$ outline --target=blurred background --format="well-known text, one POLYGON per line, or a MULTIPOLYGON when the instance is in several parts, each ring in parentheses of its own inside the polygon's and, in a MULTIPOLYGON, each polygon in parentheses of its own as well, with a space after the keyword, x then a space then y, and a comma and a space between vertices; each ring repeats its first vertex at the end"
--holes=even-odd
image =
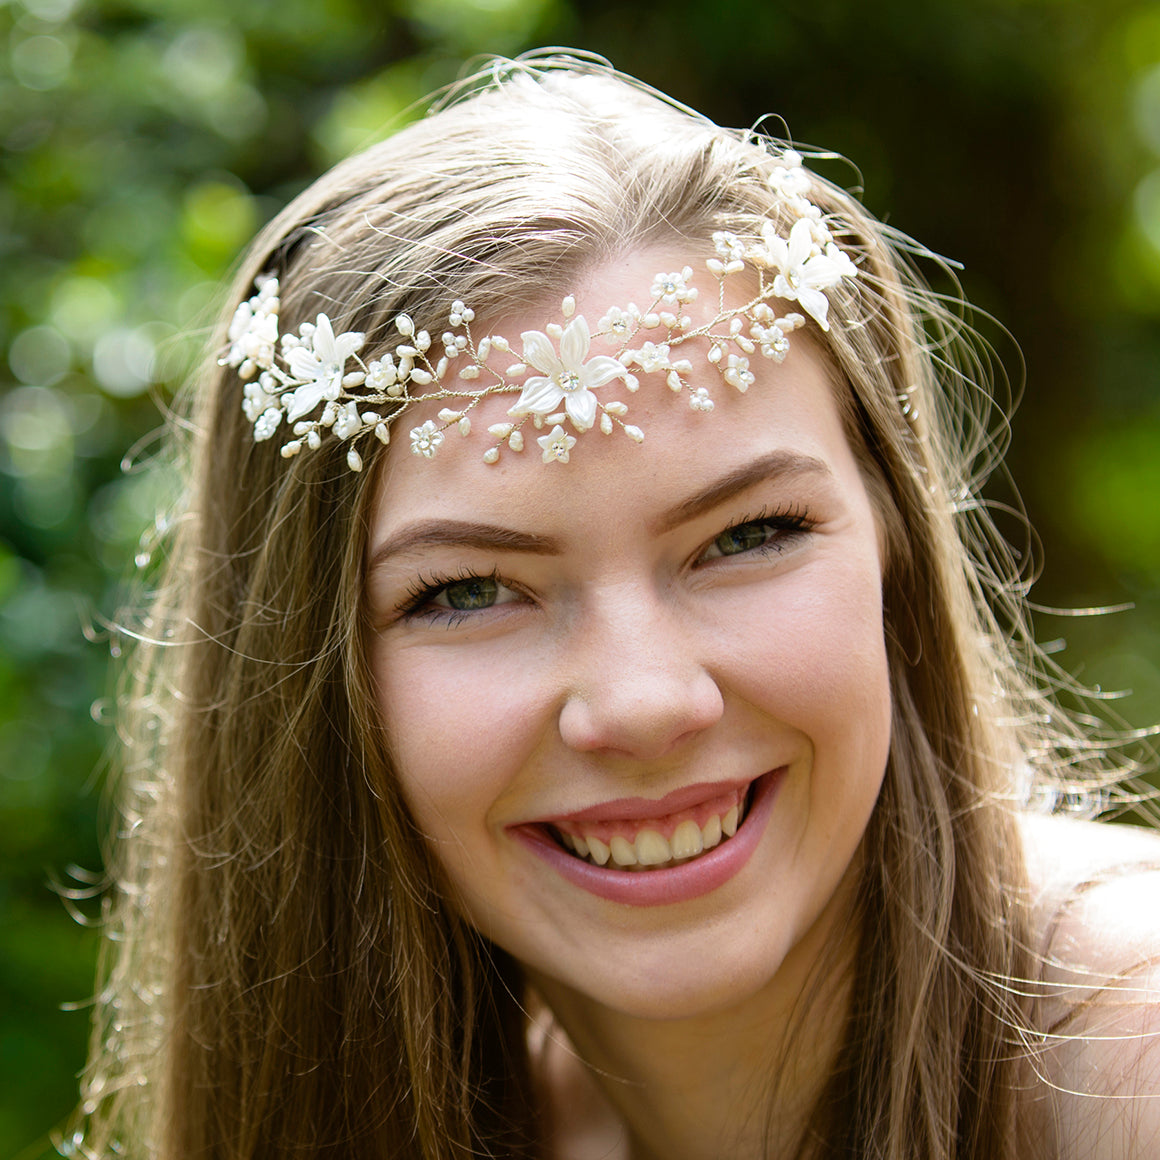
POLYGON ((1102 689, 1134 691, 1110 707, 1136 727, 1160 720, 1160 2, 1133 0, 711 0, 159 0, 0 0, 0 1156, 34 1160, 52 1154, 51 1131, 69 1113, 84 1052, 97 939, 51 889, 81 885, 99 873, 103 759, 109 748, 110 643, 98 627, 115 612, 157 504, 158 479, 121 465, 147 458, 161 411, 188 365, 223 275, 253 231, 324 168, 398 123, 415 100, 458 75, 472 55, 563 43, 593 51, 730 126, 775 113, 770 130, 847 154, 860 167, 826 170, 844 185, 861 185, 870 209, 962 265, 967 296, 1009 328, 989 330, 1017 390, 1025 384, 1007 462, 1039 538, 1027 566, 1042 576, 1032 596, 1046 606, 1135 605, 1104 617, 1037 616, 1037 631, 1064 667, 1102 689))

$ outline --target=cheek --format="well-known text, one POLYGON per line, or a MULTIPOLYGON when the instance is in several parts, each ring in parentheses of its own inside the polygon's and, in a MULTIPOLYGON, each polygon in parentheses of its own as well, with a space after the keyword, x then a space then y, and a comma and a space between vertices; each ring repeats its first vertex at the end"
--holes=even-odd
POLYGON ((384 647, 373 654, 381 716, 407 802, 421 828, 432 835, 441 829, 482 825, 493 802, 501 797, 510 773, 536 745, 538 714, 534 711, 526 668, 511 664, 502 651, 446 648, 392 650, 384 647))
POLYGON ((836 565, 832 560, 801 570, 756 608, 751 606, 744 617, 745 632, 732 634, 733 654, 743 656, 735 674, 749 686, 741 693, 754 701, 774 696, 783 708, 778 715, 795 722, 829 722, 846 716, 868 725, 876 718, 889 723, 889 680, 883 628, 880 582, 875 568, 854 562, 836 565))

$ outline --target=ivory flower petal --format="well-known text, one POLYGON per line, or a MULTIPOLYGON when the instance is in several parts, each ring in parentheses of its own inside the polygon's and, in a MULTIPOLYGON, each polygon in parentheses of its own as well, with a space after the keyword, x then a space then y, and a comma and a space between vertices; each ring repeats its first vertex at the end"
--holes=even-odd
POLYGON ((562 331, 559 355, 548 336, 539 330, 522 333, 524 361, 544 373, 525 380, 520 397, 508 413, 512 415, 547 415, 558 411, 561 402, 571 423, 580 431, 590 429, 596 421, 597 401, 592 391, 617 377, 625 377, 625 368, 619 361, 607 356, 597 356, 587 360, 591 339, 589 328, 584 315, 576 315, 562 331))

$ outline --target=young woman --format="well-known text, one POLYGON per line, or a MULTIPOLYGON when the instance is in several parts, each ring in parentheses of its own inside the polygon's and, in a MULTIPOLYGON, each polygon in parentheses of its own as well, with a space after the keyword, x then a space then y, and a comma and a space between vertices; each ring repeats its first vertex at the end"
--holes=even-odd
POLYGON ((1042 692, 1048 676, 1027 634, 1016 572, 974 497, 986 441, 983 372, 957 322, 911 272, 905 243, 783 145, 719 128, 606 69, 548 58, 505 66, 423 121, 335 169, 294 202, 257 240, 240 274, 220 344, 193 393, 188 492, 129 697, 120 897, 77 1150, 163 1157, 823 1157, 1141 1157, 1160 1144, 1156 1025, 1157 842, 1149 833, 1047 817, 1062 802, 1099 805, 1118 773, 1042 692))

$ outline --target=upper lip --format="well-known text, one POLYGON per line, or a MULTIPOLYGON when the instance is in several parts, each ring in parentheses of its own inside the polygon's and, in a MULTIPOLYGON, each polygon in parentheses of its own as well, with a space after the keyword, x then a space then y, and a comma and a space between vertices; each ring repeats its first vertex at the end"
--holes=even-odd
POLYGON ((570 813, 537 819, 533 824, 561 822, 603 822, 655 820, 696 806, 722 794, 747 788, 757 777, 734 780, 703 782, 681 787, 658 799, 628 797, 611 800, 570 813))

